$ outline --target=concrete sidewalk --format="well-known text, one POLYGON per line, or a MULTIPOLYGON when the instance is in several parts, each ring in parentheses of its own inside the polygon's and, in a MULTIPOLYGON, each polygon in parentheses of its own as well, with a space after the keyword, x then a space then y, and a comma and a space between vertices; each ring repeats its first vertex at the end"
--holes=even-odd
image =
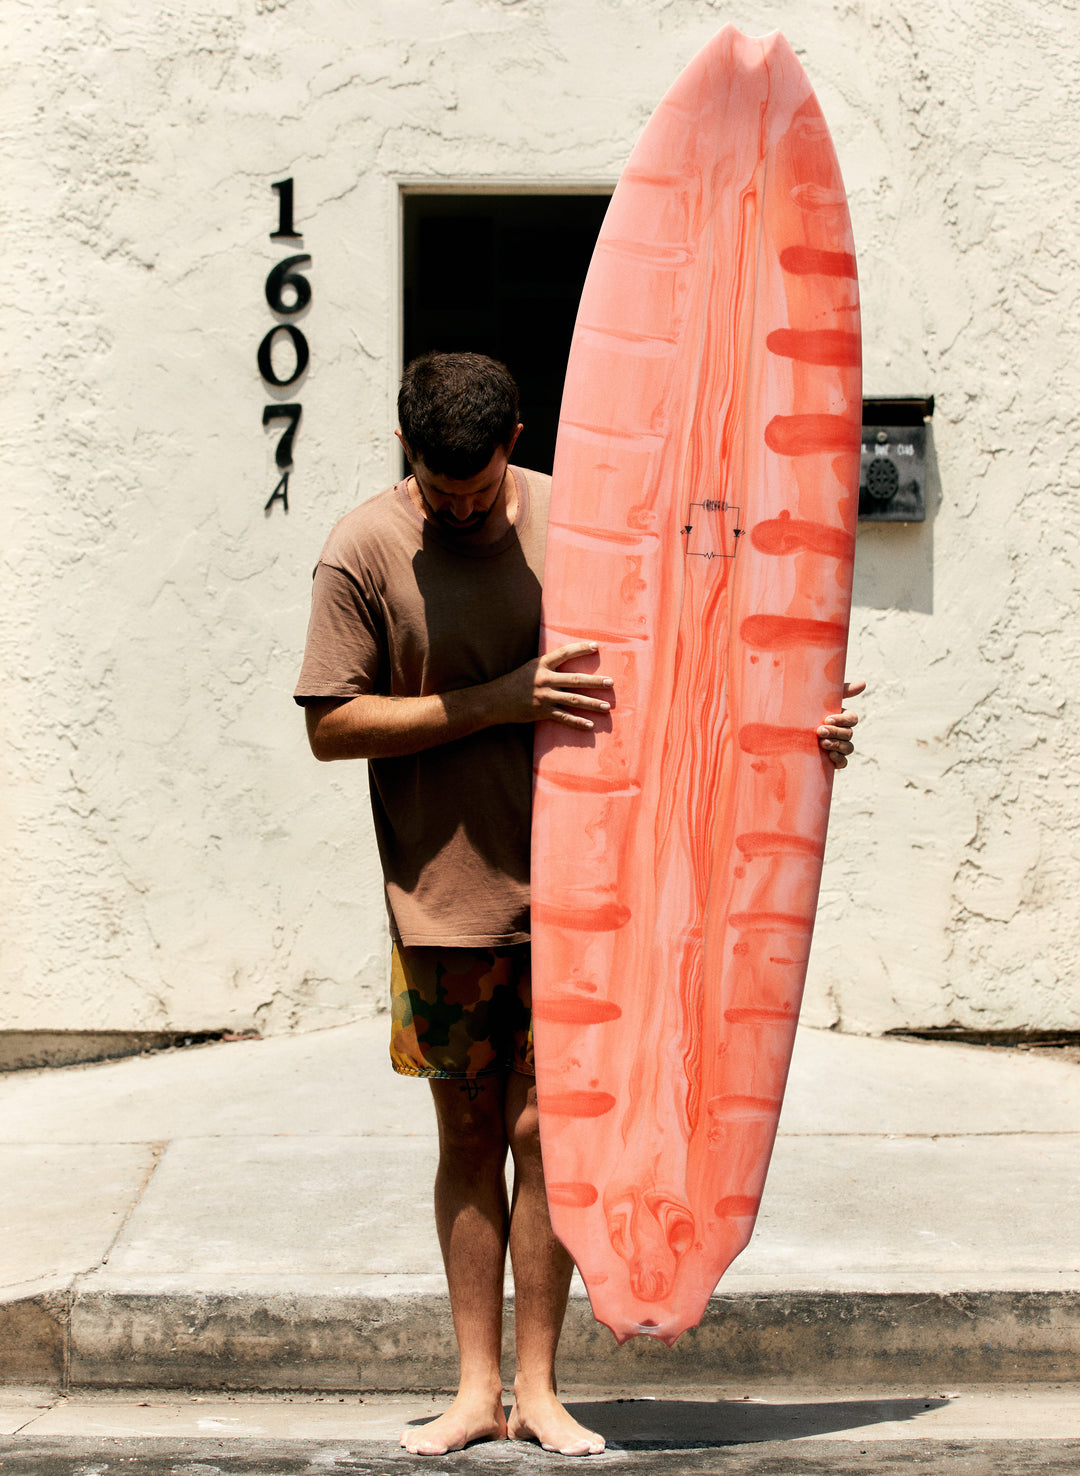
MULTIPOLYGON (((0 1381, 69 1388, 436 1389, 453 1383, 454 1345, 430 1206, 436 1140, 425 1086, 393 1075, 385 1053, 386 1021, 380 1018, 311 1035, 208 1046, 122 1061, 0 1076, 0 1381)), ((559 1360, 568 1381, 625 1385, 791 1379, 975 1382, 1072 1378, 1080 1355, 1080 1067, 1068 1062, 955 1045, 861 1038, 802 1030, 755 1240, 723 1280, 704 1321, 671 1351, 640 1338, 618 1349, 576 1288, 559 1360)))

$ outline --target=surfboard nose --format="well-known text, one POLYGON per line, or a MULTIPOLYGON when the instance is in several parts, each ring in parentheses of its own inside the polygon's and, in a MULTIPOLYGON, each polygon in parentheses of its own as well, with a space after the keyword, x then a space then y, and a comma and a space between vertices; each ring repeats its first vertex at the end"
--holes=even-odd
POLYGON ((700 1310, 694 1319, 688 1320, 682 1311, 676 1312, 669 1308, 653 1317, 644 1317, 640 1320, 634 1320, 633 1315, 627 1315, 625 1309, 618 1313, 613 1310, 606 1313, 594 1297, 592 1304, 593 1313, 597 1320, 608 1327, 620 1345, 634 1337, 642 1336, 649 1337, 672 1347, 680 1336, 700 1319, 700 1310))

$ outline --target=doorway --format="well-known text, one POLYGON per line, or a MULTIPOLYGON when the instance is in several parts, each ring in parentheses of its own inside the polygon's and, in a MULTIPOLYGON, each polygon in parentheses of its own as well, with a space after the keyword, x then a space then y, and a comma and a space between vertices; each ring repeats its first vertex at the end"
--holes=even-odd
POLYGON ((514 459, 525 466, 551 473, 563 379, 580 293, 610 194, 407 194, 403 197, 403 281, 404 363, 425 351, 480 351, 506 363, 520 387, 524 428, 514 459))

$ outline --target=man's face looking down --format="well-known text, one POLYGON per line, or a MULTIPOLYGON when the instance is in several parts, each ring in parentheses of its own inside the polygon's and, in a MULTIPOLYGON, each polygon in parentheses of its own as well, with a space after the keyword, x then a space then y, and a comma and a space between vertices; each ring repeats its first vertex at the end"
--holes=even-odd
POLYGON ((504 482, 511 453, 521 428, 519 425, 507 446, 498 448, 487 465, 472 478, 457 479, 430 470, 421 458, 411 456, 406 445, 402 443, 410 462, 413 478, 427 512, 440 526, 457 535, 467 535, 475 533, 484 527, 492 513, 505 504, 504 482))

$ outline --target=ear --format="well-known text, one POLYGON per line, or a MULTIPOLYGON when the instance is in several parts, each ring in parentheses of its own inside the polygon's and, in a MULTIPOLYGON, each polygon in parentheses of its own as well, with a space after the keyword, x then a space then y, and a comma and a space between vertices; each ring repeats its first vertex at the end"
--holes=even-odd
POLYGON ((400 444, 407 459, 411 465, 413 459, 408 447, 404 440, 403 436, 399 428, 394 433, 400 444))
POLYGON ((508 461, 523 428, 523 423, 518 423, 509 442, 505 447, 508 461))

